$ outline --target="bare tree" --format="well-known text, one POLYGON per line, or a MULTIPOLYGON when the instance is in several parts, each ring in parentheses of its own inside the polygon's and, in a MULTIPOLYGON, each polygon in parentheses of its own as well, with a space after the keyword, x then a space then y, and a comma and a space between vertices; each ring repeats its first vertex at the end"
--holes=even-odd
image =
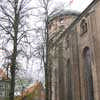
POLYGON ((33 55, 33 51, 31 51, 35 48, 33 48, 32 29, 33 31, 32 27, 29 26, 29 17, 31 16, 31 12, 33 8, 34 9, 33 7, 29 6, 32 0, 5 0, 1 2, 0 3, 0 49, 2 49, 4 57, 4 59, 2 63, 7 69, 7 71, 9 66, 11 77, 10 92, 9 96, 9 100, 14 100, 15 83, 15 79, 16 71, 20 65, 19 63, 24 59, 26 61, 28 61, 33 55))
POLYGON ((51 18, 55 16, 60 14, 60 13, 64 11, 64 4, 63 3, 61 4, 57 4, 59 5, 53 8, 50 6, 53 4, 53 0, 37 0, 39 1, 38 4, 38 8, 39 6, 38 10, 39 16, 37 17, 40 17, 39 23, 41 21, 42 24, 41 25, 39 29, 41 30, 39 32, 42 34, 43 40, 40 46, 41 51, 39 52, 43 52, 41 54, 41 58, 44 64, 45 76, 45 80, 46 94, 46 100, 49 100, 49 91, 48 93, 49 89, 49 83, 50 83, 48 79, 49 75, 50 69, 48 65, 48 56, 49 42, 49 33, 48 35, 49 32, 48 25, 51 18))
POLYGON ((52 10, 52 9, 50 10, 53 0, 39 0, 37 7, 30 7, 31 0, 5 0, 0 3, 0 33, 1 31, 0 38, 0 48, 3 50, 4 54, 4 61, 3 63, 7 69, 7 71, 9 67, 11 74, 11 83, 10 96, 10 100, 14 100, 15 79, 16 71, 21 65, 20 66, 20 61, 24 60, 27 61, 34 56, 40 56, 41 58, 44 63, 45 77, 46 96, 46 100, 48 100, 48 74, 49 70, 48 63, 48 45, 49 47, 48 39, 49 41, 48 32, 48 28, 49 18, 53 17, 55 14, 59 14, 63 9, 63 4, 56 7, 52 10), (29 25, 29 19, 32 9, 33 9, 36 8, 38 13, 37 15, 31 15, 38 18, 39 16, 38 22, 42 22, 39 24, 41 24, 40 26, 36 26, 36 28, 34 29, 36 33, 42 33, 43 39, 41 43, 38 45, 40 45, 39 48, 38 47, 35 53, 34 53, 33 49, 34 49, 33 45, 33 41, 32 36, 33 38, 32 31, 33 30, 29 25), (43 51, 41 52, 43 53, 37 52, 39 49, 43 51), (39 55, 43 55, 41 56, 39 55))

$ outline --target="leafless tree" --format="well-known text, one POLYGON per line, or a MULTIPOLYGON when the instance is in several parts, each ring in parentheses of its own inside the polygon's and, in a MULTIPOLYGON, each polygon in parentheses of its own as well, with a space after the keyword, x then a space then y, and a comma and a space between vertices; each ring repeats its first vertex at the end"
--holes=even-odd
MULTIPOLYGON (((19 62, 23 60, 23 57, 26 62, 34 56, 40 57, 42 60, 44 67, 45 73, 45 77, 46 95, 46 100, 48 100, 48 70, 49 72, 48 65, 48 45, 49 47, 48 38, 49 40, 48 33, 48 28, 49 18, 50 18, 60 13, 63 9, 63 4, 61 4, 53 9, 51 9, 51 7, 53 0, 40 0, 36 2, 38 6, 34 7, 30 7, 31 4, 30 4, 32 0, 2 0, 2 2, 0 2, 0 30, 1 34, 0 35, 0 49, 3 51, 4 55, 4 61, 2 62, 7 69, 7 70, 10 69, 11 77, 11 83, 10 96, 9 100, 14 100, 15 79, 16 71, 19 67, 19 66, 23 66, 19 62), (31 38, 35 36, 32 35, 33 32, 31 31, 35 30, 35 33, 38 33, 43 36, 42 41, 41 43, 40 41, 38 48, 33 51, 34 48, 32 42, 33 44, 33 39, 31 38), (33 30, 33 28, 29 26, 29 20, 30 16, 38 17, 37 18, 39 23, 38 24, 33 30), (36 9, 38 14, 35 14, 35 13, 32 15, 31 11, 34 9, 36 9)), ((35 23, 36 24, 32 26, 34 26, 37 24, 35 23)))
POLYGON ((40 52, 43 52, 39 54, 41 54, 41 58, 44 66, 45 74, 45 80, 46 94, 46 100, 49 100, 49 91, 48 93, 49 89, 49 79, 48 81, 49 73, 49 69, 50 71, 48 64, 48 55, 49 41, 49 33, 48 35, 49 29, 48 28, 49 20, 53 17, 59 14, 63 11, 64 11, 64 4, 62 3, 63 4, 58 4, 58 6, 57 6, 53 8, 52 9, 53 0, 38 0, 38 5, 39 9, 38 7, 38 13, 39 13, 38 17, 40 17, 39 23, 41 20, 41 25, 39 29, 40 29, 40 34, 42 34, 43 39, 41 44, 40 47, 40 52))
POLYGON ((14 100, 15 81, 16 70, 17 70, 19 66, 21 66, 20 62, 24 60, 27 61, 34 56, 33 51, 33 41, 32 37, 35 37, 32 34, 33 29, 29 25, 29 17, 30 19, 32 9, 34 9, 34 7, 31 7, 30 4, 32 0, 4 0, 0 2, 0 49, 3 51, 4 59, 2 63, 7 69, 7 70, 10 69, 11 79, 10 89, 9 100, 14 100))

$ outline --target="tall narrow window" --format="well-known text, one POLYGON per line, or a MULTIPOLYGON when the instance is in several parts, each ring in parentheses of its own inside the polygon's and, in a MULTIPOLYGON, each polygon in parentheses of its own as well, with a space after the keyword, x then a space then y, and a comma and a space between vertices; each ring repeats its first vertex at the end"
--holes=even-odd
POLYGON ((87 32, 87 23, 85 19, 84 18, 81 22, 80 26, 81 32, 82 35, 84 33, 87 32))
POLYGON ((86 94, 86 100, 94 100, 93 89, 93 81, 92 77, 91 64, 91 58, 90 49, 87 47, 86 47, 83 52, 84 60, 84 74, 85 82, 85 86, 86 92, 85 90, 86 94))
POLYGON ((64 70, 63 57, 63 47, 62 43, 60 44, 59 45, 58 55, 59 53, 58 57, 59 56, 58 62, 59 68, 59 72, 58 70, 59 74, 58 77, 59 75, 59 100, 65 100, 64 91, 65 87, 64 86, 64 70))
POLYGON ((67 39, 67 48, 69 48, 69 39, 67 39))
POLYGON ((54 71, 55 73, 55 100, 57 100, 57 71, 56 67, 54 71))
POLYGON ((60 23, 62 24, 64 21, 64 16, 60 16, 59 19, 60 23))
POLYGON ((68 86, 67 95, 67 100, 72 100, 72 88, 71 75, 71 64, 69 59, 67 62, 67 74, 66 72, 67 76, 66 79, 67 77, 67 88, 68 86))

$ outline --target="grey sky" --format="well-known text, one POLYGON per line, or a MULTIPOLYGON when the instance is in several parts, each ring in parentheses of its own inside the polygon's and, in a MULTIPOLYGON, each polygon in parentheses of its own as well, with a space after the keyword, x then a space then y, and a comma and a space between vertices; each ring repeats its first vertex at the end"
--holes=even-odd
POLYGON ((65 6, 66 8, 72 10, 82 11, 94 0, 70 0, 72 1, 73 1, 70 5, 66 5, 71 1, 69 0, 58 0, 54 0, 55 6, 57 2, 62 2, 63 1, 65 4, 66 2, 65 6))

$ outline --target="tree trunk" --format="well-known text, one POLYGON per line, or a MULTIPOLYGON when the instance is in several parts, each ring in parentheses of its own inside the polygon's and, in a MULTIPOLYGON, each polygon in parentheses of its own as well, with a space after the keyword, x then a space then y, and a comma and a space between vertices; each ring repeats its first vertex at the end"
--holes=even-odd
POLYGON ((9 100, 14 100, 14 95, 15 83, 15 66, 13 64, 11 67, 11 82, 10 89, 10 93, 9 100))
POLYGON ((17 11, 18 1, 19 0, 15 0, 15 6, 14 11, 15 15, 14 20, 14 27, 13 25, 14 32, 13 45, 13 51, 11 61, 12 66, 11 64, 11 71, 10 69, 11 75, 11 80, 10 93, 9 100, 14 100, 14 96, 15 86, 15 78, 16 64, 17 50, 17 39, 18 31, 19 19, 19 15, 17 11))
POLYGON ((11 66, 10 70, 11 74, 11 80, 10 89, 10 93, 9 100, 14 100, 14 96, 15 84, 15 74, 16 68, 16 64, 17 50, 17 33, 16 33, 14 41, 14 47, 11 61, 11 66))
MULTIPOLYGON (((48 62, 48 45, 49 47, 48 41, 49 37, 48 36, 48 11, 47 11, 46 12, 46 18, 45 23, 46 27, 45 25, 46 29, 45 29, 46 43, 46 57, 45 70, 45 80, 46 94, 46 100, 49 100, 49 93, 48 95, 49 91, 48 93, 49 89, 49 84, 48 77, 49 77, 48 73, 49 69, 48 62)), ((47 7, 46 9, 47 10, 47 7)))

